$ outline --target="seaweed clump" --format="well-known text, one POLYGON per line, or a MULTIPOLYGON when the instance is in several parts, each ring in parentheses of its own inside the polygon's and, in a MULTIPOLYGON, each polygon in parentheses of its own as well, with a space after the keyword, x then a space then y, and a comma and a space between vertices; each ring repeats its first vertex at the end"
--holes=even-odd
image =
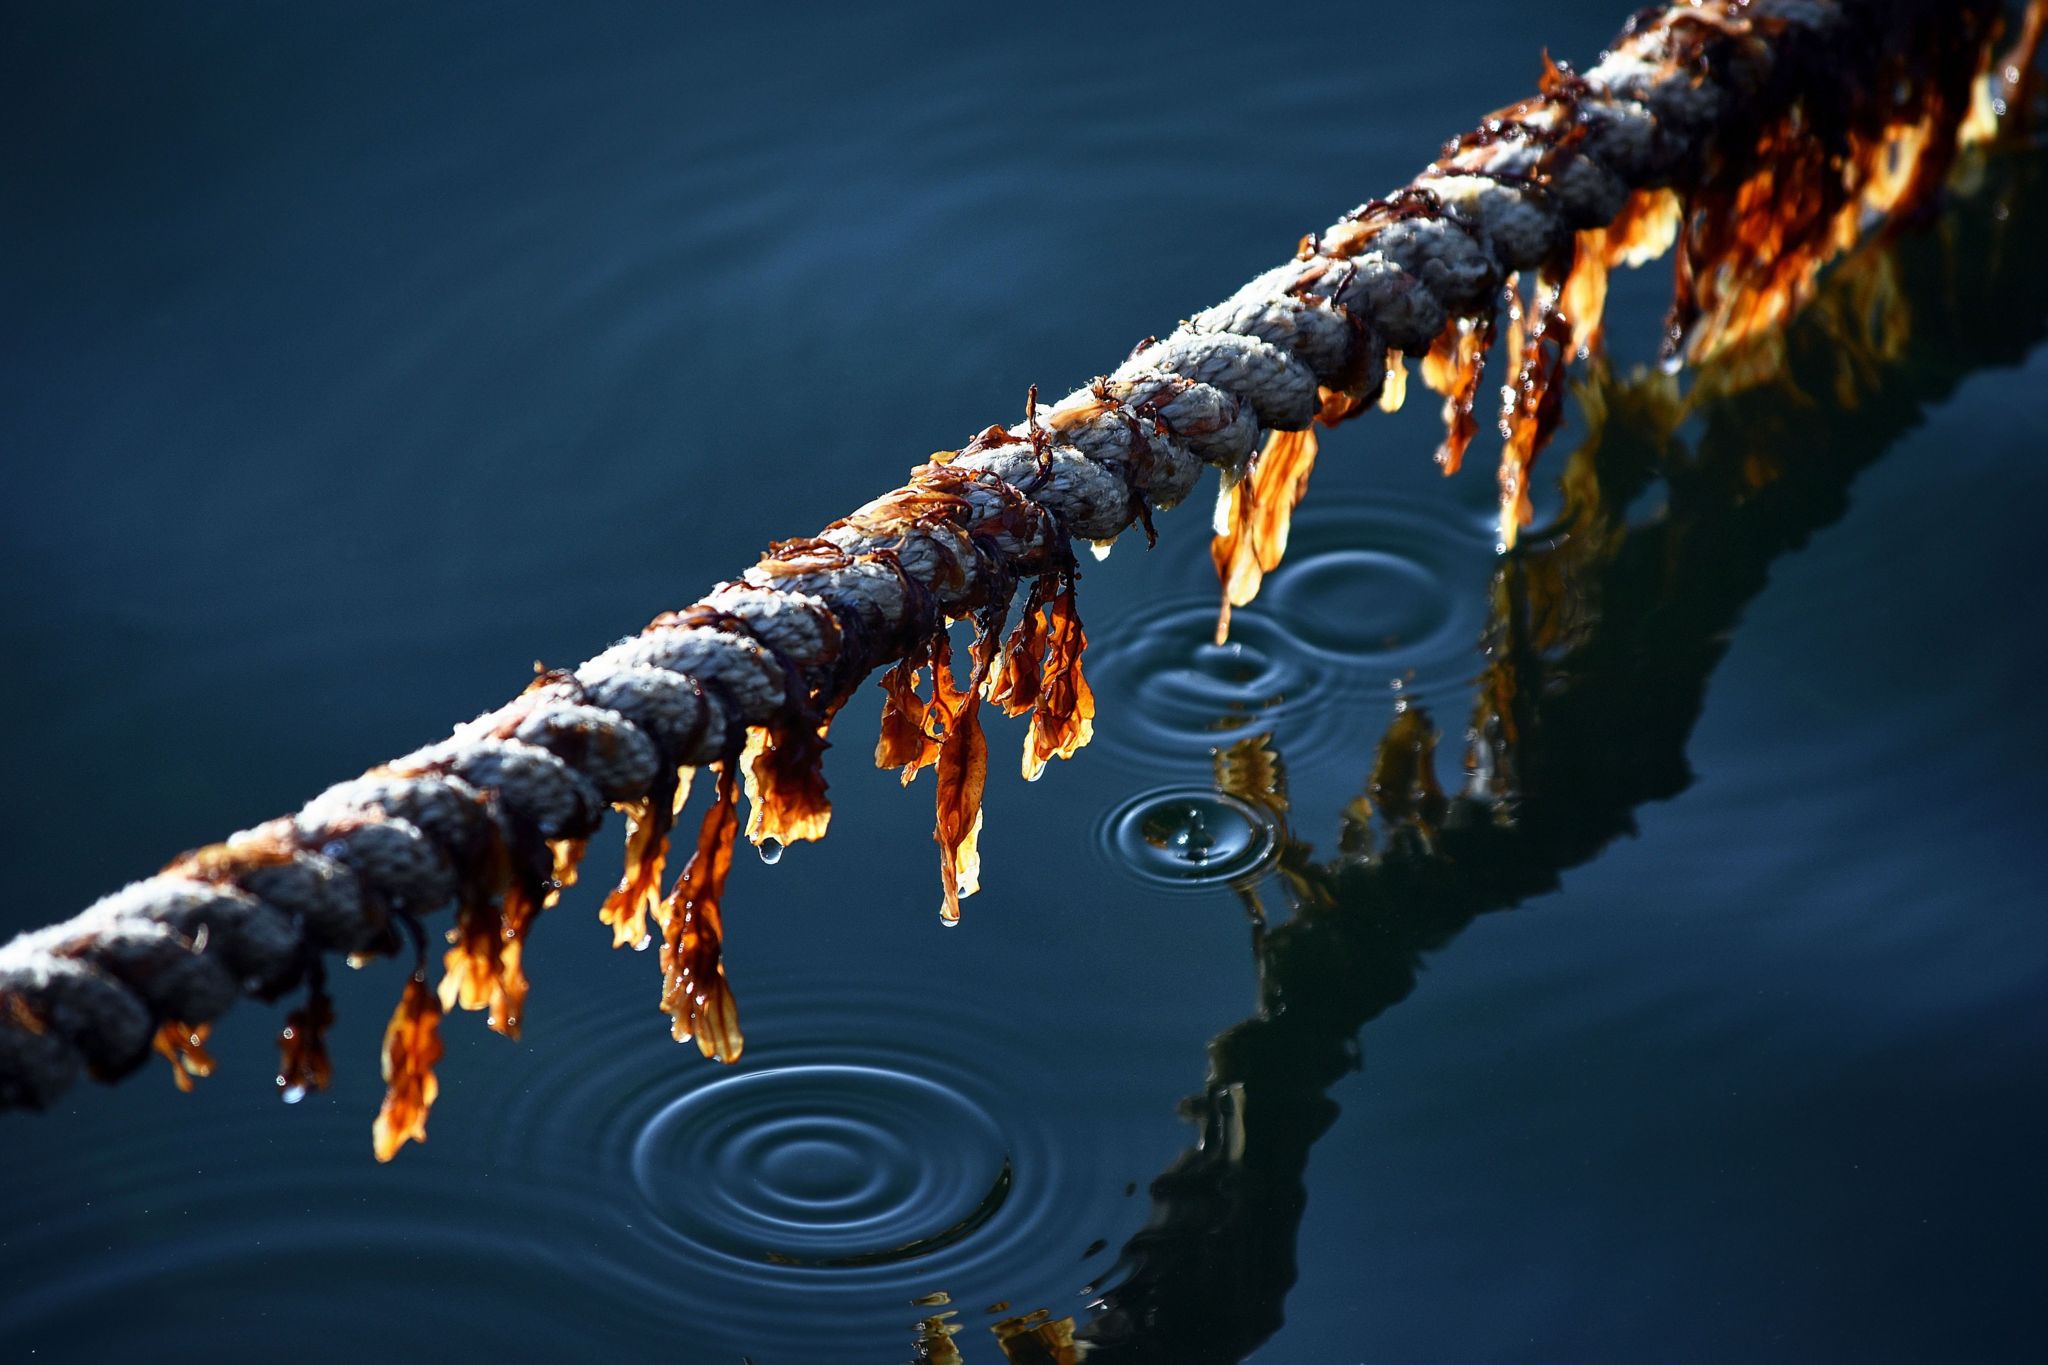
MULTIPOLYGON (((1889 232, 1926 214, 1969 134, 1997 125, 1983 73, 1991 70, 1994 28, 1983 13, 1960 10, 1932 45, 1887 54, 1874 71, 1866 53, 1815 51, 1771 67, 1782 87, 1746 92, 1742 105, 1767 112, 1730 122, 1675 185, 1635 191, 1613 222, 1572 232, 1532 271, 1509 273, 1494 296, 1452 315, 1419 360, 1422 381, 1444 398, 1445 435, 1435 457, 1446 474, 1456 473, 1477 433, 1488 357, 1499 347, 1503 375, 1497 412, 1500 544, 1509 549, 1532 519, 1530 471, 1559 428, 1569 366, 1601 351, 1608 275, 1675 251, 1674 290, 1662 347, 1666 363, 1701 362, 1776 330, 1811 298, 1823 269, 1878 222, 1889 232)), ((1538 95, 1498 110, 1449 145, 1427 172, 1488 175, 1547 199, 1587 136, 1585 80, 1547 56, 1538 95), (1484 155, 1495 146, 1535 151, 1533 171, 1488 172, 1484 155)), ((1318 450, 1313 431, 1271 431, 1247 476, 1224 496, 1212 552, 1223 594, 1217 638, 1285 554, 1290 516, 1305 492, 1318 450)), ((1466 221, 1424 188, 1364 204, 1330 233, 1303 241, 1303 260, 1319 259, 1292 287, 1305 297, 1325 288, 1327 275, 1366 254, 1389 229, 1416 219, 1466 221)), ((1672 35, 1671 63, 1701 71, 1743 66, 1745 48, 1785 39, 1782 23, 1731 5, 1680 8, 1655 17, 1672 35)), ((1377 389, 1325 390, 1314 425, 1335 426, 1373 405, 1396 411, 1406 398, 1406 356, 1391 348, 1377 389)), ((2009 91, 2029 71, 2048 7, 2035 4, 2014 53, 1998 66, 2009 91)))

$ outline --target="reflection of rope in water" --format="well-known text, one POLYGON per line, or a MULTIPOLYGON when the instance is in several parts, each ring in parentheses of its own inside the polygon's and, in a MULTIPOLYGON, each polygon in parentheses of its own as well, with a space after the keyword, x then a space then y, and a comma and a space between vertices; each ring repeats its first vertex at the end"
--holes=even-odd
MULTIPOLYGON (((1403 760, 1433 734, 1419 708, 1402 713, 1388 731, 1363 800, 1346 809, 1338 854, 1318 862, 1308 844, 1288 836, 1279 874, 1298 911, 1255 941, 1262 1012, 1211 1040, 1206 1092, 1190 1103, 1202 1137, 1152 1183, 1153 1218, 1127 1245, 1093 1321, 1078 1332, 1091 1360, 1184 1362, 1240 1360, 1278 1330, 1292 1282, 1308 1152, 1336 1116, 1327 1088, 1359 1065, 1357 1030, 1412 992, 1424 953, 1443 947, 1476 917, 1555 888, 1559 875, 1631 828, 1634 808, 1686 787, 1685 744, 1740 610, 1762 589, 1772 562, 1842 515, 1851 480, 1973 371, 2018 361, 2048 334, 2048 282, 2010 257, 2041 232, 2048 159, 2032 150, 1987 162, 1999 211, 1950 214, 1941 232, 1857 257, 1835 274, 1813 309, 1787 332, 1754 343, 1771 351, 1765 367, 1743 352, 1705 369, 1687 399, 1662 375, 1622 383, 1602 376, 1588 396, 1596 431, 1566 469, 1566 511, 1560 534, 1507 558, 1495 582, 1488 663, 1472 725, 1466 790, 1446 797, 1403 760), (1624 519, 1632 500, 1662 474, 1674 473, 1667 510, 1638 525, 1624 519), (1763 371, 1788 382, 1751 388, 1744 378, 1763 371), (1703 424, 1694 442, 1677 435, 1686 418, 1703 424)), ((1286 791, 1259 742, 1245 741, 1218 774, 1224 790, 1285 813, 1286 791)))
POLYGON ((993 427, 814 539, 781 543, 744 577, 434 744, 323 794, 298 813, 194 853, 62 924, 0 947, 0 1107, 47 1105, 82 1072, 115 1079, 160 1050, 181 1080, 206 1072, 205 1027, 243 992, 271 1000, 305 980, 311 997, 286 1023, 280 1083, 288 1091, 327 1080, 320 954, 415 951, 417 965, 384 1041, 388 1097, 374 1129, 381 1158, 425 1132, 445 1008, 487 1009, 494 1029, 516 1035, 527 985, 521 961, 527 927, 569 877, 609 803, 628 812, 628 874, 604 912, 622 944, 661 928, 664 1008, 707 1055, 733 1060, 743 1043, 722 963, 720 905, 742 772, 755 801, 748 836, 761 843, 820 837, 829 815, 820 763, 828 721, 863 677, 892 661, 878 762, 935 772, 946 917, 975 889, 986 750, 978 716, 982 698, 1032 717, 1025 772, 1078 750, 1092 732, 1070 542, 1108 540, 1189 494, 1207 463, 1224 471, 1215 557, 1229 604, 1242 605, 1279 561, 1316 449, 1308 428, 1400 401, 1406 353, 1447 401, 1446 468, 1471 438, 1487 349, 1505 346, 1501 536, 1527 522, 1528 467, 1557 425, 1567 363, 1597 343, 1607 270, 1676 243, 1680 285, 1671 326, 1696 358, 1766 333, 1807 297, 1819 268, 1877 213, 1914 211, 1937 189, 1963 128, 1994 119, 1974 96, 2003 0, 1734 1, 1642 15, 1588 73, 1548 67, 1539 95, 1492 116, 1394 197, 1363 204, 1276 269, 1088 386, 1009 430, 993 427), (690 768, 707 764, 718 776, 693 857, 664 897, 668 839, 690 768), (420 915, 454 901, 459 911, 439 993, 427 988, 420 915), (946 624, 971 618, 976 634, 969 684, 955 681, 946 624), (1021 587, 1024 619, 1005 640, 1008 613, 1021 587))

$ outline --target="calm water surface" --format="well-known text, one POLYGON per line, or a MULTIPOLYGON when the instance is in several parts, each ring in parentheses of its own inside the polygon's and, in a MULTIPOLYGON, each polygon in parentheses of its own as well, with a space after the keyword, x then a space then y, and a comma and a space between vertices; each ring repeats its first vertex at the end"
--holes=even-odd
MULTIPOLYGON (((766 539, 815 530, 933 450, 1020 410, 1029 381, 1059 393, 1284 254, 1299 234, 1412 173, 1444 136, 1532 85, 1539 48, 1590 58, 1624 7, 1582 0, 1326 14, 1219 6, 988 14, 957 8, 812 15, 690 6, 10 7, 0 51, 0 344, 5 692, 2 934, 64 916, 175 853, 271 815, 518 689, 535 659, 570 663, 747 562, 766 539)), ((378 1034, 400 973, 382 964, 340 982, 336 1088, 286 1109, 271 1088, 273 1017, 246 1006, 217 1031, 220 1075, 183 1098, 156 1071, 0 1127, 0 1357, 366 1358, 906 1361, 923 1294, 950 1293, 968 1361, 997 1359, 985 1306, 1086 1316, 1153 1208, 1147 1188, 1198 1136, 1175 1105, 1204 1084, 1206 1040, 1255 1011, 1258 982, 1239 900, 1137 876, 1104 826, 1141 792, 1207 784, 1218 719, 1270 728, 1290 767, 1297 833, 1327 855, 1398 693, 1460 715, 1494 568, 1487 473, 1438 480, 1422 402, 1331 437, 1288 563, 1223 652, 1203 648, 1213 602, 1198 511, 1166 517, 1153 555, 1128 544, 1085 580, 1103 714, 1098 744, 1036 785, 992 784, 985 889, 956 933, 940 930, 928 800, 863 767, 873 703, 841 723, 832 839, 735 870, 728 959, 749 1030, 745 1063, 719 1070, 666 1041, 653 958, 613 953, 591 914, 611 844, 537 936, 525 1043, 452 1020, 431 1142, 380 1168, 369 1157, 378 1034)), ((1301 1177, 1305 1208, 1272 1212, 1298 1277, 1282 1303, 1251 1282, 1208 1300, 1218 1342, 1279 1311, 1257 1360, 2034 1359, 2047 1341, 2048 931, 2041 926, 2043 674, 2034 517, 2048 490, 2048 358, 1972 377, 1855 482, 1846 516, 1775 565, 1713 678, 1688 754, 1696 782, 1519 914, 1486 917, 1429 958, 1418 989, 1371 1024, 1301 1177)), ((1662 278, 1621 289, 1617 333, 1648 335, 1662 278)))

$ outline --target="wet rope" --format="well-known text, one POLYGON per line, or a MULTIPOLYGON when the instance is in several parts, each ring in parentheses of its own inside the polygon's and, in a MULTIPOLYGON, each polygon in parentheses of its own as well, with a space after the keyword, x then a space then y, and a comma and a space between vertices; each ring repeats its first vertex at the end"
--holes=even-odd
POLYGON ((746 574, 428 746, 319 794, 300 811, 189 854, 66 921, 0 946, 0 1107, 46 1107, 83 1073, 112 1081, 162 1052, 181 1081, 205 1071, 204 1028, 243 994, 271 1001, 304 984, 309 997, 285 1024, 281 1086, 325 1084, 323 958, 412 952, 417 966, 384 1043, 389 1095, 376 1132, 380 1156, 423 1134, 443 1008, 486 1009, 493 1029, 516 1034, 526 986, 519 958, 531 920, 560 893, 609 806, 628 814, 628 874, 603 911, 622 944, 661 930, 665 1006, 708 1056, 737 1057, 741 1038, 719 951, 719 905, 741 783, 753 798, 750 839, 816 839, 830 814, 818 768, 825 727, 859 682, 889 664, 881 763, 936 770, 949 919, 974 887, 985 755, 975 710, 983 698, 1034 717, 1025 770, 1086 743, 1093 706, 1080 675, 1072 545, 1108 542, 1193 494, 1205 466, 1222 471, 1217 564, 1239 605, 1277 559, 1314 450, 1309 428, 1398 400, 1409 358, 1446 397, 1448 468, 1469 440, 1481 366, 1505 320, 1503 539, 1526 519, 1526 468, 1556 419, 1557 371, 1597 337, 1601 272, 1678 240, 1681 278, 1673 337, 1695 348, 1781 317, 1860 208, 1910 208, 1938 186, 2000 22, 1999 3, 1720 0, 1645 11, 1584 75, 1548 64, 1540 95, 1493 115, 1395 196, 1361 205, 1277 267, 1077 391, 916 470, 909 482, 808 539, 778 544, 746 574), (1818 195, 1818 222, 1721 239, 1745 189, 1777 174, 1775 192, 1818 195), (713 803, 674 891, 661 895, 669 831, 695 768, 715 770, 713 803), (439 992, 427 988, 423 915, 458 907, 439 992), (946 624, 972 622, 968 683, 956 683, 946 624), (1020 591, 1023 621, 1003 634, 1020 591))

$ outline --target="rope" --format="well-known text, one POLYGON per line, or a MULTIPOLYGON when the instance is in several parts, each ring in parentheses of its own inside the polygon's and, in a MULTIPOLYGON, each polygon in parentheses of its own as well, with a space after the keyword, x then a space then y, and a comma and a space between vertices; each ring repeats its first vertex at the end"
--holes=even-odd
POLYGON ((1471 435, 1487 352, 1504 343, 1502 541, 1528 520, 1527 471, 1558 421, 1565 365, 1597 340, 1606 269, 1678 247, 1672 354, 1704 355, 1781 321, 1872 213, 1910 214, 1937 190, 1972 106, 2003 6, 1993 0, 1717 0, 1639 14, 1583 76, 1547 61, 1539 95, 1491 115, 1396 195, 1359 206, 1278 266, 1093 382, 1009 427, 993 426, 815 537, 777 544, 743 576, 423 748, 319 794, 300 811, 188 854, 65 921, 0 946, 0 1108, 48 1106, 81 1074, 113 1081, 162 1052, 182 1085, 209 1070, 205 1030, 242 994, 269 1001, 306 987, 282 1034, 281 1087, 326 1084, 324 956, 412 953, 415 967, 384 1040, 387 1097, 374 1131, 379 1158, 424 1135, 443 1010, 486 1010, 491 1028, 516 1036, 527 988, 520 957, 531 922, 569 883, 608 806, 627 816, 626 873, 600 912, 621 944, 661 933, 664 1008, 706 1055, 732 1061, 744 1045, 720 950, 722 890, 745 786, 754 842, 820 838, 830 817, 820 762, 829 721, 863 678, 888 666, 879 764, 935 772, 945 918, 975 889, 986 750, 978 719, 982 700, 1031 717, 1025 774, 1087 743, 1094 704, 1079 667, 1086 640, 1075 605, 1075 540, 1102 546, 1192 494, 1206 466, 1222 472, 1215 553, 1229 606, 1246 603, 1278 559, 1315 455, 1312 428, 1401 401, 1409 358, 1446 400, 1445 468, 1455 468, 1471 435), (663 895, 670 834, 695 769, 709 767, 715 788, 689 860, 663 895), (439 989, 427 987, 424 915, 456 906, 439 989), (957 681, 948 624, 971 623, 966 682, 957 681))

